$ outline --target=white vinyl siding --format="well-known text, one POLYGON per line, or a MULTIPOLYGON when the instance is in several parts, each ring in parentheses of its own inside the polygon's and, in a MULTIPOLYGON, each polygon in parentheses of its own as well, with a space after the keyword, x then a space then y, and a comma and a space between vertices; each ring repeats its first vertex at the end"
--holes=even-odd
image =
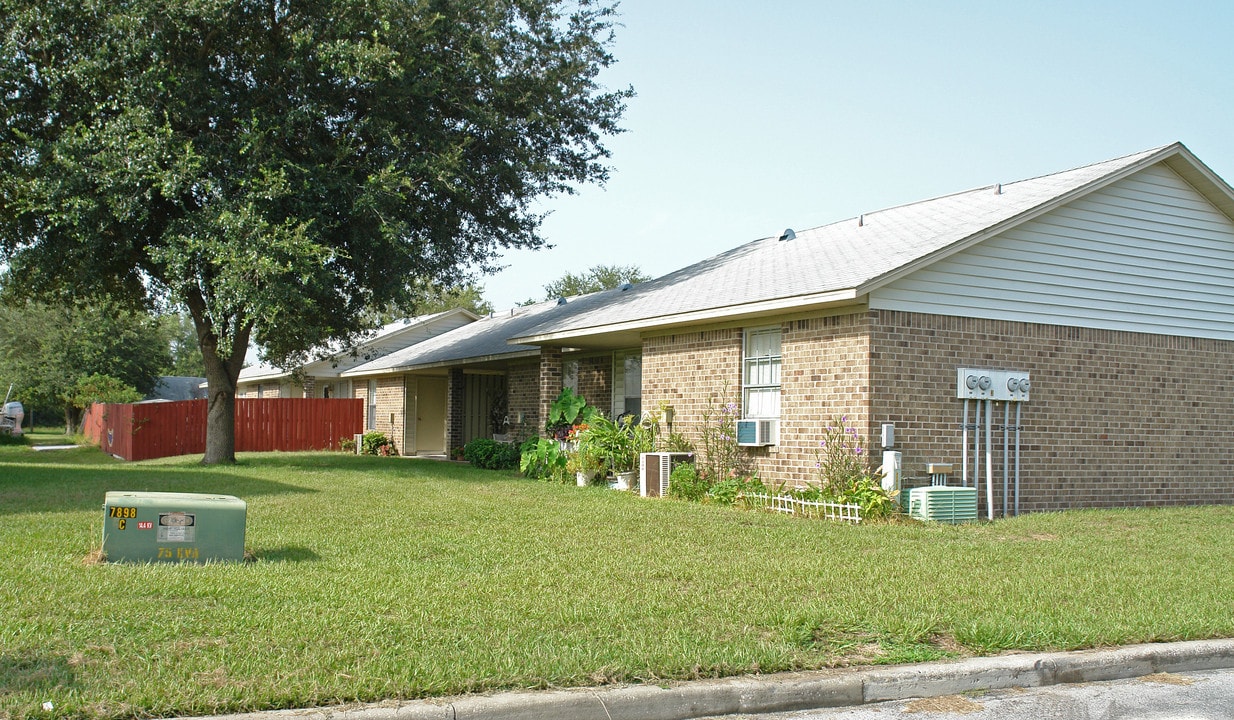
POLYGON ((1234 224, 1168 167, 1156 165, 909 275, 871 293, 870 308, 1220 339, 1234 339, 1234 224))
POLYGON ((781 356, 781 332, 780 327, 746 330, 743 345, 743 418, 778 418, 780 414, 781 356))

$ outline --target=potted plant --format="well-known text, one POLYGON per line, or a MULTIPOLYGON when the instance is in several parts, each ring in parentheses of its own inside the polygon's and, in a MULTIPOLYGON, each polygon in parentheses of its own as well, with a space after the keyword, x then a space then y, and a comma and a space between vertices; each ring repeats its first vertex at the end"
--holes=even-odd
POLYGON ((590 455, 600 461, 602 467, 607 469, 615 475, 632 470, 635 463, 630 455, 629 438, 613 420, 597 415, 588 425, 588 429, 579 435, 579 446, 590 455))
POLYGON ((574 450, 569 453, 567 464, 567 470, 575 474, 576 482, 579 487, 584 487, 590 484, 594 479, 604 468, 604 462, 593 446, 585 442, 585 436, 581 432, 577 438, 577 443, 574 450))
POLYGON ((653 451, 654 433, 652 428, 635 421, 633 417, 625 417, 618 421, 613 421, 606 418, 599 417, 592 420, 584 437, 584 441, 614 475, 617 489, 631 489, 636 475, 640 453, 653 451))

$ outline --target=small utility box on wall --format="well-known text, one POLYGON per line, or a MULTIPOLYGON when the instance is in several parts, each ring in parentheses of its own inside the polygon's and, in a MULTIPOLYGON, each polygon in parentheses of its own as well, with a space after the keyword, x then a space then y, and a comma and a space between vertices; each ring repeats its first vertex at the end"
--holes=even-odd
POLYGON ((105 495, 102 551, 110 562, 178 562, 243 561, 246 521, 246 503, 234 496, 186 493, 111 491, 105 495))

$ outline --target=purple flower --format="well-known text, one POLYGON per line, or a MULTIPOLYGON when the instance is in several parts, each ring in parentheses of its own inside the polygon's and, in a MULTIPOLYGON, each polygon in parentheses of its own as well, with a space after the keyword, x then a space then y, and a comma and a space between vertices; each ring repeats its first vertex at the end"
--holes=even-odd
POLYGON ((841 417, 841 421, 842 425, 846 425, 847 423, 847 416, 845 415, 841 417))
POLYGON ((863 453, 863 449, 861 447, 857 447, 855 450, 855 454, 859 455, 863 453))
POLYGON ((821 447, 825 447, 827 446, 827 442, 824 438, 823 440, 820 440, 819 445, 821 447))

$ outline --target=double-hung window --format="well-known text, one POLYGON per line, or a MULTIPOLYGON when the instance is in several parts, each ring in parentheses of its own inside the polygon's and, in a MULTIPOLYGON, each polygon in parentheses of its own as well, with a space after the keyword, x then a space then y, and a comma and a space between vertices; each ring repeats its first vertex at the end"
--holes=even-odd
POLYGON ((612 408, 612 417, 616 418, 624 414, 633 415, 637 422, 642 412, 641 397, 641 379, 642 357, 641 350, 621 351, 614 353, 612 408))
POLYGON ((781 330, 779 326, 770 328, 747 329, 744 334, 743 353, 743 416, 749 418, 778 418, 780 414, 781 376, 781 330))

